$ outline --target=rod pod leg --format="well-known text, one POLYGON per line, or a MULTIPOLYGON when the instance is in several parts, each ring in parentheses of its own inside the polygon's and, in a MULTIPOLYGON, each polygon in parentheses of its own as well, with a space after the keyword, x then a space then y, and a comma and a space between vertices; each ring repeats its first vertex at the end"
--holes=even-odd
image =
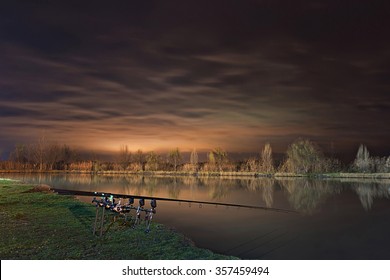
POLYGON ((96 208, 95 218, 93 230, 93 235, 95 235, 97 226, 98 218, 99 212, 98 214, 99 210, 99 208, 97 205, 96 208))
POLYGON ((145 232, 148 233, 150 232, 150 226, 152 221, 153 215, 153 213, 149 213, 148 219, 147 222, 147 226, 145 232))
POLYGON ((103 233, 104 220, 105 208, 103 205, 102 209, 103 207, 102 212, 101 222, 100 229, 100 237, 102 237, 103 233))

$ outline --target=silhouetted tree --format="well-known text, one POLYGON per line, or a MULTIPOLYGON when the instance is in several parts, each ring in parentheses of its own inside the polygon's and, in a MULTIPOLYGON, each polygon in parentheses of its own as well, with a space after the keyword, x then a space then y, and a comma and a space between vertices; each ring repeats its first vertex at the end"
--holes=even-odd
POLYGON ((120 165, 122 169, 122 170, 126 170, 129 166, 131 162, 131 153, 128 149, 128 146, 126 145, 121 145, 119 153, 118 162, 120 165))
POLYGON ((168 157, 168 159, 169 163, 173 165, 175 173, 177 171, 177 167, 180 163, 182 159, 181 154, 178 148, 175 149, 169 152, 168 157))
POLYGON ((273 173, 274 171, 273 160, 272 153, 272 149, 270 144, 268 142, 264 147, 261 153, 261 162, 260 166, 261 172, 269 173, 273 173))
POLYGON ((144 170, 145 162, 145 156, 142 150, 139 149, 134 155, 134 161, 137 165, 138 164, 140 171, 143 171, 144 170))
POLYGON ((190 158, 190 164, 192 165, 193 171, 197 171, 198 163, 198 154, 195 148, 194 148, 191 153, 190 158))
POLYGON ((10 154, 10 155, 9 159, 14 162, 16 163, 23 164, 27 163, 28 159, 28 154, 27 147, 23 144, 17 144, 14 149, 10 154))
POLYGON ((59 146, 56 144, 50 144, 52 145, 48 145, 46 158, 47 162, 47 168, 50 170, 57 169, 61 169, 59 165, 61 158, 62 155, 60 146, 59 146))
POLYGON ((45 166, 47 159, 47 142, 45 137, 43 134, 38 140, 31 148, 32 150, 32 155, 35 163, 38 164, 40 172, 41 170, 42 172, 45 168, 45 166))
POLYGON ((60 161, 61 163, 62 169, 68 170, 70 166, 73 162, 77 161, 77 152, 69 146, 67 145, 63 145, 61 148, 61 152, 60 161))
POLYGON ((161 161, 161 160, 160 156, 156 154, 156 153, 152 151, 153 152, 149 152, 146 157, 146 162, 145 169, 149 171, 157 171, 159 168, 161 161))
POLYGON ((386 172, 390 172, 390 156, 388 158, 387 156, 386 164, 385 162, 386 172))

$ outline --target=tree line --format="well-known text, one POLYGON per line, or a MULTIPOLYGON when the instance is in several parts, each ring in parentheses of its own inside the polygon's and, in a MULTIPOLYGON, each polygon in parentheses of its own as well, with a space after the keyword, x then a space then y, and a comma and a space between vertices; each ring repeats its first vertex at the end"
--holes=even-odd
POLYGON ((195 173, 200 172, 247 172, 267 174, 272 174, 277 172, 300 174, 343 172, 344 171, 366 173, 390 173, 390 157, 372 157, 365 145, 360 145, 354 161, 349 166, 343 166, 337 158, 327 157, 315 143, 307 139, 298 139, 289 146, 282 162, 276 163, 273 157, 272 147, 269 143, 265 144, 258 155, 241 161, 234 161, 229 158, 228 152, 218 146, 207 153, 207 159, 201 162, 196 148, 192 150, 188 160, 183 160, 183 154, 177 147, 166 154, 159 154, 153 151, 147 153, 140 150, 132 153, 127 145, 122 145, 113 161, 102 161, 95 156, 83 157, 74 149, 67 145, 61 145, 49 142, 42 137, 34 143, 26 145, 18 144, 11 153, 8 160, 0 162, 0 170, 48 171, 57 170, 93 172, 110 171, 133 172, 162 171, 195 173))

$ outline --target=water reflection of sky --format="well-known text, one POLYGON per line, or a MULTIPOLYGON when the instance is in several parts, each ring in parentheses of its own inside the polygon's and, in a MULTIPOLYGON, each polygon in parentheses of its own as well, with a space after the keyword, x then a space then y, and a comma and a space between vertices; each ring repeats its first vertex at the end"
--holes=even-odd
POLYGON ((294 259, 388 259, 389 255, 386 248, 390 248, 390 227, 388 220, 390 213, 390 180, 369 181, 365 180, 313 180, 290 178, 281 179, 261 178, 230 179, 226 178, 164 177, 120 176, 98 176, 69 174, 65 175, 48 174, 22 175, 11 175, 27 182, 48 184, 56 188, 129 194, 195 200, 212 201, 298 210, 299 214, 290 214, 230 207, 159 201, 155 220, 178 230, 191 238, 199 246, 209 248, 217 252, 235 255, 243 258, 294 259))

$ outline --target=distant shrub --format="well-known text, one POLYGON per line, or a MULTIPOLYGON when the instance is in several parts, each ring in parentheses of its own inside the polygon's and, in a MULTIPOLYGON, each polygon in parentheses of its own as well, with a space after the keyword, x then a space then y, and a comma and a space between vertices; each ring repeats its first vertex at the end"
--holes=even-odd
POLYGON ((241 165, 241 167, 240 171, 249 172, 258 172, 259 170, 259 163, 257 159, 255 158, 250 158, 244 162, 245 163, 241 165))
POLYGON ((367 148, 365 145, 361 144, 358 150, 355 160, 353 164, 355 170, 359 172, 371 172, 372 170, 372 166, 373 166, 368 149, 367 148))
POLYGON ((145 170, 148 171, 155 171, 159 170, 159 168, 161 164, 161 157, 154 152, 149 152, 146 157, 146 161, 145 170))
POLYGON ((130 163, 128 170, 134 172, 138 172, 143 171, 143 164, 138 162, 132 162, 134 163, 130 163))
POLYGON ((373 157, 370 159, 371 165, 371 170, 372 172, 381 173, 385 173, 390 172, 390 165, 389 167, 390 161, 390 157, 386 158, 387 157, 373 157))
POLYGON ((181 168, 181 171, 188 172, 195 172, 197 171, 197 167, 194 164, 188 163, 184 164, 183 164, 181 168))
POLYGON ((93 162, 91 161, 81 161, 83 162, 78 162, 70 163, 69 168, 70 170, 75 171, 91 171, 93 167, 93 162))
POLYGON ((177 166, 181 164, 182 158, 181 154, 179 150, 179 148, 177 148, 169 152, 167 159, 169 164, 171 164, 173 167, 174 171, 177 171, 177 166))
POLYGON ((315 144, 308 140, 303 139, 299 139, 290 145, 287 151, 287 158, 282 165, 280 169, 281 172, 298 173, 314 173, 323 172, 324 163, 325 158, 319 148, 315 144))

